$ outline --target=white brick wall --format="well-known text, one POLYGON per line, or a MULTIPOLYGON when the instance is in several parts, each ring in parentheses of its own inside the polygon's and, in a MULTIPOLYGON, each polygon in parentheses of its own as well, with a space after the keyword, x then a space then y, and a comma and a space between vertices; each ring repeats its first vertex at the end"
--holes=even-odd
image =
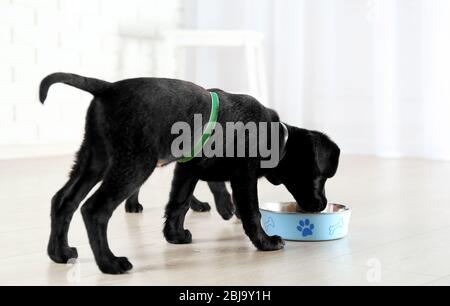
MULTIPOLYGON (((81 139, 85 113, 91 99, 90 95, 68 87, 60 85, 53 87, 45 106, 40 105, 37 98, 39 81, 48 74, 57 71, 67 71, 113 81, 126 76, 152 75, 151 49, 143 38, 125 43, 119 33, 119 29, 129 27, 149 30, 174 28, 179 26, 181 12, 179 0, 0 0, 0 158, 9 157, 7 152, 18 152, 16 148, 37 152, 30 146, 55 147, 59 144, 67 148, 67 143, 76 144, 81 139), (126 52, 121 64, 119 62, 119 46, 125 47, 126 52)), ((26 156, 28 152, 22 152, 18 155, 26 156)))

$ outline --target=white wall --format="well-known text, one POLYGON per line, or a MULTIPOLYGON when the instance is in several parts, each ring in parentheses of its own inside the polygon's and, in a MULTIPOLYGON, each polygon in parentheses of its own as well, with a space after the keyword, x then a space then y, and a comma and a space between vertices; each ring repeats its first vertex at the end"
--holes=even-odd
MULTIPOLYGON (((450 1, 446 0, 187 0, 180 2, 176 0, 0 0, 0 156, 15 156, 35 150, 43 152, 71 151, 82 135, 85 111, 91 96, 63 86, 53 87, 45 108, 37 102, 37 86, 43 76, 54 71, 67 71, 112 80, 130 76, 154 76, 155 51, 141 35, 158 29, 174 28, 255 30, 264 33, 269 80, 270 103, 287 123, 327 132, 339 143, 345 153, 387 156, 414 156, 438 159, 450 159, 450 122, 447 118, 450 110, 450 1), (123 40, 127 35, 134 32, 136 38, 123 40), (69 148, 64 148, 63 143, 71 143, 69 148)), ((227 50, 201 49, 189 51, 186 78, 206 87, 217 87, 236 92, 247 90, 246 69, 242 50, 231 48, 227 50)))
MULTIPOLYGON (((450 1, 441 0, 196 0, 197 6, 190 14, 195 15, 193 27, 204 29, 247 29, 258 30, 265 33, 269 67, 271 104, 280 114, 285 121, 304 127, 325 131, 338 141, 345 153, 378 155, 390 157, 411 156, 450 160, 450 122, 446 119, 450 111, 450 44, 450 1)), ((246 84, 242 77, 245 68, 239 53, 231 51, 203 54, 197 61, 196 76, 200 83, 214 82, 227 89, 238 92, 246 84)))
POLYGON ((124 31, 132 33, 136 29, 149 32, 159 28, 174 28, 179 26, 180 22, 181 9, 177 0, 0 0, 0 157, 39 154, 43 152, 56 153, 63 151, 71 152, 82 136, 86 108, 90 100, 90 95, 84 94, 77 90, 58 85, 51 89, 45 108, 39 104, 37 96, 39 82, 45 75, 57 71, 67 71, 114 81, 126 75, 147 76, 151 74, 151 50, 143 39, 127 40, 127 48, 125 56, 119 58, 124 31))

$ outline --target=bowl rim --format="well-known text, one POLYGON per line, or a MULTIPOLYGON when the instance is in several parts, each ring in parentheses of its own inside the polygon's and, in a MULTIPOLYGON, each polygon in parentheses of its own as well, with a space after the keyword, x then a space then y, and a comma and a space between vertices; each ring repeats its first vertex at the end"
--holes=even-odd
POLYGON ((265 206, 263 205, 276 204, 278 205, 283 204, 288 204, 297 203, 293 201, 288 201, 290 202, 266 202, 261 205, 259 209, 262 211, 267 212, 285 215, 314 215, 312 216, 319 215, 332 215, 347 214, 351 212, 351 208, 343 204, 335 203, 328 203, 327 206, 332 205, 338 206, 342 208, 342 211, 334 212, 320 212, 314 213, 298 211, 293 212, 283 211, 271 210, 267 208, 261 208, 265 206))

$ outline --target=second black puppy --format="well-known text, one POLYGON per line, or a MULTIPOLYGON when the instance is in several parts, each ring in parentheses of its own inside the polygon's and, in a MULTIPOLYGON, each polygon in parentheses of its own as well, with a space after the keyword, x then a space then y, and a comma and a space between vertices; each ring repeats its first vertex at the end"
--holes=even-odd
MULTIPOLYGON (((56 82, 64 83, 92 93, 94 97, 87 114, 84 139, 69 181, 52 199, 52 228, 48 251, 51 258, 71 258, 76 256, 76 249, 70 248, 67 239, 67 231, 77 205, 101 179, 101 186, 86 202, 81 210, 96 261, 102 272, 113 274, 125 273, 133 268, 127 257, 115 257, 109 247, 107 237, 108 222, 117 206, 136 192, 152 173, 159 161, 169 162, 177 160, 171 154, 171 144, 177 136, 171 134, 171 126, 177 122, 185 122, 193 126, 195 113, 209 119, 211 110, 211 97, 209 92, 203 88, 188 82, 169 79, 145 78, 127 80, 112 83, 71 74, 57 73, 46 77, 41 84, 40 93, 41 102, 45 101, 49 87, 56 82)), ((261 169, 260 158, 196 158, 186 163, 177 163, 165 215, 164 235, 168 242, 178 244, 188 243, 192 241, 191 233, 184 228, 185 215, 189 208, 189 201, 198 181, 230 181, 237 210, 240 214, 245 232, 258 250, 269 251, 281 249, 285 242, 278 236, 268 236, 261 227, 258 205, 257 179, 265 175, 274 184, 284 184, 303 210, 314 212, 323 210, 327 203, 324 191, 325 181, 334 175, 337 169, 340 152, 338 146, 322 133, 287 126, 288 140, 283 145, 284 154, 277 167, 272 169, 261 169)), ((249 96, 232 94, 216 90, 220 99, 218 122, 225 126, 227 122, 280 122, 277 114, 249 96)))

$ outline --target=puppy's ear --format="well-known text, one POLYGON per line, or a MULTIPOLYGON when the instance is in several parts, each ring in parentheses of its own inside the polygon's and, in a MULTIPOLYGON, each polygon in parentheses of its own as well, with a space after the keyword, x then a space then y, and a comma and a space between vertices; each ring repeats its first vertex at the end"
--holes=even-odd
POLYGON ((339 165, 340 151, 339 147, 327 136, 319 132, 312 132, 312 137, 313 148, 317 166, 321 174, 329 178, 333 177, 335 174, 339 165))

